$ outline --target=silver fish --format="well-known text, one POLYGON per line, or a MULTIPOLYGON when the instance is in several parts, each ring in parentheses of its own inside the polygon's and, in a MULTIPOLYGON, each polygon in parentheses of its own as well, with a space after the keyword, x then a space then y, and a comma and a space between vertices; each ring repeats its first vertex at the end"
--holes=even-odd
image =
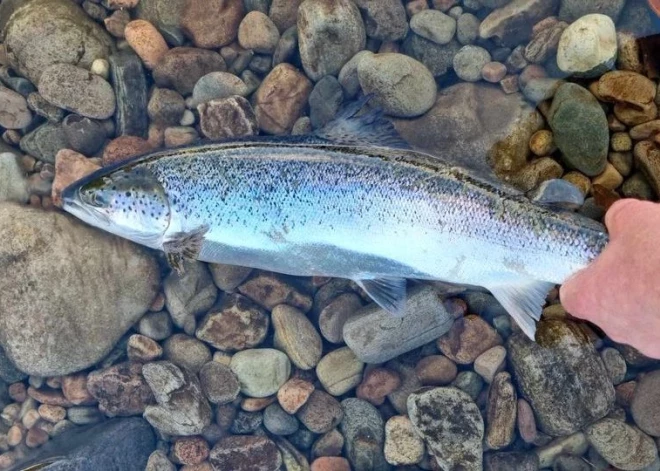
MULTIPOLYGON (((603 226, 576 214, 533 203, 525 195, 427 155, 409 149, 357 144, 365 118, 348 117, 319 139, 292 138, 215 143, 153 153, 116 167, 102 169, 69 187, 63 194, 63 208, 87 223, 143 245, 166 252, 174 265, 186 258, 258 268, 291 275, 340 277, 355 280, 378 304, 395 314, 402 311, 405 301, 406 279, 437 280, 456 284, 486 287, 532 339, 548 291, 591 262, 607 244, 607 235, 603 226), (327 141, 336 135, 343 146, 327 141)), ((376 138, 391 131, 391 125, 382 132, 372 131, 370 142, 393 142, 376 138)), ((370 119, 369 125, 379 125, 378 119, 370 119)))

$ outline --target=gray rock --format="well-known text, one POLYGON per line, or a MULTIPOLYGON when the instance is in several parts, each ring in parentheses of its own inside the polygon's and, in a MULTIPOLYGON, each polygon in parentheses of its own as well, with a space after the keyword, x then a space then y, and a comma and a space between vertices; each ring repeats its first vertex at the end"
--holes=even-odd
POLYGON ((402 52, 407 55, 412 57, 424 64, 436 78, 445 74, 453 67, 453 61, 454 57, 460 49, 461 45, 458 41, 452 40, 447 44, 441 45, 410 32, 403 41, 402 46, 402 52))
POLYGON ((553 98, 558 89, 566 82, 555 78, 551 78, 536 78, 529 81, 523 88, 523 93, 528 100, 534 104, 537 104, 553 98))
POLYGON ((29 94, 36 91, 36 87, 28 80, 22 77, 17 76, 13 69, 12 69, 7 66, 0 66, 0 82, 1 82, 15 92, 16 92, 25 97, 29 96, 29 94))
POLYGON ((405 315, 399 318, 395 318, 381 308, 374 304, 367 306, 359 311, 344 324, 343 332, 344 340, 357 356, 361 360, 367 363, 381 363, 428 343, 441 336, 449 330, 454 321, 453 315, 444 307, 442 299, 436 290, 429 286, 422 286, 413 289, 408 294, 405 315), (406 336, 402 339, 400 332, 405 332, 406 336))
POLYGON ((652 14, 648 7, 648 3, 643 0, 627 0, 620 18, 617 29, 623 31, 631 32, 637 37, 643 37, 649 35, 654 34, 656 30, 654 23, 652 14))
POLYGON ((194 335, 196 324, 196 316, 208 311, 215 302, 217 295, 217 289, 206 266, 200 262, 187 262, 185 266, 185 270, 182 274, 172 271, 165 280, 163 285, 167 308, 175 325, 182 328, 189 335, 194 335))
POLYGON ((486 435, 486 443, 490 449, 497 450, 505 448, 513 442, 515 437, 517 402, 517 396, 515 388, 512 383, 511 376, 508 372, 502 371, 495 376, 491 384, 488 395, 486 417, 487 426, 486 435))
POLYGON ((156 312, 148 313, 140 319, 138 326, 138 332, 143 335, 157 341, 163 340, 169 337, 172 332, 172 322, 169 314, 165 311, 156 312))
POLYGON ((410 28, 416 34, 435 43, 442 45, 449 43, 455 36, 457 28, 457 21, 453 18, 437 10, 426 9, 421 11, 413 16, 410 21, 410 28))
POLYGON ((408 27, 405 10, 401 0, 357 0, 356 3, 363 15, 365 25, 366 33, 368 37, 383 41, 396 41, 402 39, 408 31, 408 27))
POLYGON ((458 77, 467 82, 476 82, 481 80, 483 67, 491 60, 491 54, 485 49, 478 46, 467 45, 461 48, 455 56, 453 60, 453 67, 458 77))
POLYGON ((615 348, 605 348, 600 353, 602 359, 606 369, 614 385, 616 385, 624 381, 627 370, 627 366, 623 357, 615 348))
POLYGON ((589 447, 585 434, 580 432, 567 436, 558 438, 536 449, 535 452, 539 458, 539 468, 547 468, 551 467, 557 457, 562 454, 569 454, 577 456, 584 455, 589 447))
POLYGON ((252 349, 240 351, 233 356, 229 367, 237 376, 241 385, 241 392, 247 396, 259 398, 269 396, 276 393, 279 388, 286 382, 290 375, 291 367, 288 357, 279 350, 265 348, 261 349, 252 349))
POLYGON ((77 425, 86 425, 98 423, 104 420, 104 416, 101 412, 98 407, 92 406, 75 406, 67 409, 67 417, 70 422, 77 425))
POLYGON ((147 406, 144 415, 145 419, 154 427, 162 433, 173 435, 198 435, 211 423, 211 409, 208 402, 203 395, 199 381, 196 376, 185 369, 181 369, 170 362, 162 361, 146 364, 143 368, 143 375, 153 392, 158 406, 147 406))
POLYGON ((626 0, 562 0, 559 12, 559 19, 570 23, 588 14, 597 13, 609 16, 616 23, 626 3, 626 0))
POLYGON ((39 80, 39 93, 50 103, 83 116, 98 119, 105 119, 110 117, 114 114, 116 105, 114 91, 111 85, 98 75, 91 74, 88 70, 68 64, 53 64, 44 70, 39 80))
POLYGON ((631 405, 631 412, 634 420, 638 427, 647 433, 655 437, 660 437, 660 394, 657 393, 660 391, 660 370, 656 370, 645 374, 638 383, 635 389, 631 405))
POLYGON ((174 46, 180 46, 183 41, 183 34, 180 27, 180 23, 182 15, 186 2, 185 0, 139 0, 136 10, 137 17, 148 21, 158 28, 168 42, 174 46))
POLYGON ((299 427, 299 423, 295 416, 290 415, 283 410, 279 404, 272 404, 264 410, 263 421, 264 427, 270 432, 276 435, 286 436, 295 433, 299 427))
POLYGON ((149 457, 146 467, 144 471, 176 471, 177 467, 167 458, 167 454, 161 450, 155 450, 149 457))
POLYGON ((358 7, 350 0, 338 0, 330 2, 326 0, 307 0, 299 7, 297 20, 299 49, 303 67, 309 78, 316 81, 327 75, 336 75, 344 64, 359 51, 365 49, 366 36, 363 22, 358 7))
POLYGON ((12 153, 0 152, 0 202, 5 202, 26 203, 29 197, 27 180, 16 155, 12 153))
POLYGON ((383 451, 385 436, 385 425, 379 411, 369 402, 355 398, 349 398, 340 402, 344 412, 344 419, 339 426, 346 441, 346 454, 354 471, 389 471, 390 467, 385 459, 383 451))
POLYGON ((257 11, 263 13, 268 14, 269 9, 271 0, 243 0, 244 6, 246 12, 257 11))
POLYGON ((214 281, 217 287, 221 290, 228 293, 232 292, 249 276, 252 271, 252 268, 221 264, 207 264, 210 270, 214 281))
POLYGON ((474 400, 476 400, 483 387, 484 383, 483 379, 476 373, 472 371, 463 371, 458 373, 457 377, 452 381, 451 385, 465 392, 474 400))
POLYGON ((609 144, 609 132, 606 115, 597 99, 586 89, 576 84, 566 83, 557 90, 548 115, 548 121, 554 133, 554 141, 561 152, 563 160, 570 166, 589 176, 595 176, 601 173, 606 167, 609 144))
POLYGON ((530 403, 536 414, 537 424, 542 431, 553 436, 568 435, 607 415, 614 403, 614 389, 602 361, 591 343, 576 323, 558 320, 550 320, 539 323, 536 336, 538 343, 533 342, 520 333, 512 335, 507 344, 510 361, 518 387, 522 394, 530 403), (538 381, 538 377, 544 377, 543 383, 538 381), (540 345, 548 345, 552 348, 545 348, 540 345))
POLYGON ((162 125, 177 126, 180 122, 186 107, 185 101, 181 95, 175 91, 163 88, 153 88, 147 109, 151 122, 162 125))
POLYGON ((154 399, 150 389, 146 383, 142 371, 142 364, 138 362, 126 362, 91 372, 88 376, 86 388, 89 392, 99 403, 99 409, 109 416, 126 416, 143 414, 147 405, 153 404, 154 399))
POLYGON ((479 32, 480 20, 474 15, 470 13, 463 13, 457 20, 456 38, 461 45, 468 45, 474 43, 479 36, 479 32))
POLYGON ((228 366, 222 364, 215 361, 210 361, 203 366, 199 372, 200 384, 205 395, 212 404, 224 404, 229 403, 236 399, 240 391, 240 384, 237 377, 228 366))
POLYGON ((338 81, 342 86, 346 98, 354 98, 360 90, 360 86, 357 69, 359 63, 364 57, 373 55, 372 51, 364 50, 354 55, 341 69, 338 76, 338 81))
POLYGON ((97 121, 74 114, 68 114, 62 123, 62 129, 67 140, 70 148, 86 156, 94 156, 101 148, 105 142, 106 135, 104 127, 97 121))
POLYGON ((28 375, 17 369, 13 362, 8 358, 3 348, 0 345, 0 378, 4 381, 11 384, 17 382, 27 379, 28 375))
POLYGON ((51 123, 47 122, 22 137, 19 145, 22 151, 40 160, 54 164, 56 154, 62 149, 68 148, 68 142, 60 124, 51 123))
POLYGON ((248 90, 247 86, 240 78, 233 74, 226 72, 211 72, 198 80, 193 89, 191 106, 195 107, 200 104, 216 99, 226 98, 236 95, 244 97, 248 95, 248 90))
POLYGON ((205 364, 210 361, 212 357, 210 349, 202 342, 196 338, 183 334, 176 334, 167 339, 163 345, 164 359, 169 361, 182 368, 186 368, 194 373, 198 373, 205 364))
POLYGON ((640 470, 654 463, 658 456, 658 450, 653 439, 636 428, 632 427, 624 422, 615 419, 605 418, 588 427, 585 431, 589 442, 607 462, 620 469, 627 470, 640 470))
POLYGON ((38 85, 43 72, 52 64, 71 64, 88 70, 95 59, 107 59, 112 47, 112 40, 105 30, 87 16, 79 6, 67 0, 31 0, 7 21, 4 39, 10 64, 22 75, 30 79, 33 83, 38 85), (48 28, 44 28, 44 18, 48 18, 48 28))
POLYGON ((539 21, 555 13, 560 0, 514 0, 500 8, 496 9, 482 21, 479 29, 480 37, 484 39, 497 38, 501 44, 508 46, 514 46, 528 40, 531 36, 533 26, 539 21))
POLYGON ((410 418, 416 430, 425 441, 429 450, 436 458, 441 467, 447 469, 454 469, 460 465, 467 471, 482 470, 482 440, 484 436, 484 424, 478 407, 466 393, 458 389, 450 387, 428 389, 423 392, 411 394, 408 399, 408 407, 410 418))
POLYGON ((535 453, 517 452, 499 452, 497 453, 488 453, 484 455, 484 471, 539 471, 539 458, 535 453))
POLYGON ((61 213, 47 212, 7 204, 0 206, 0 239, 7 241, 0 249, 0 257, 9 261, 0 265, 0 303, 3 307, 3 314, 0 318, 0 342, 9 356, 20 369, 31 374, 43 376, 62 375, 83 369, 97 362, 109 352, 117 341, 146 311, 156 294, 159 281, 159 271, 156 261, 143 249, 127 241, 93 229, 61 213))
POLYGON ((309 97, 310 116, 311 124, 314 129, 322 127, 335 117, 344 99, 344 93, 340 82, 333 75, 327 75, 317 82, 312 91, 309 97))
MULTIPOLYGON (((142 62, 136 54, 128 51, 124 51, 110 56, 109 60, 112 83, 116 98, 116 132, 117 136, 129 135, 141 137, 146 137, 148 125, 147 106, 148 95, 146 78, 142 62)), ((150 2, 140 2, 141 5, 150 2)), ((173 1, 167 3, 177 3, 173 1)))
POLYGON ((294 25, 283 32, 280 38, 273 54, 272 65, 274 67, 278 64, 286 62, 292 63, 295 62, 295 58, 298 47, 297 27, 294 25))
POLYGON ((233 420, 229 431, 233 434, 240 435, 246 435, 255 433, 263 425, 263 413, 260 411, 251 412, 239 410, 233 420))

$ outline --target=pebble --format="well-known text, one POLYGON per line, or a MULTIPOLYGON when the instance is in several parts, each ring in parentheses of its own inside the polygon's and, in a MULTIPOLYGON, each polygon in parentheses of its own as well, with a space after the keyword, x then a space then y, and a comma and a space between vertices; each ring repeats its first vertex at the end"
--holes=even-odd
POLYGON ((554 134, 554 141, 561 152, 563 160, 570 166, 589 176, 596 176, 605 170, 609 145, 609 133, 606 116, 598 101, 589 91, 576 84, 565 83, 557 90, 550 109, 548 119, 554 134))
POLYGON ((577 456, 583 455, 587 450, 589 445, 586 438, 585 434, 580 432, 571 435, 560 437, 543 446, 536 449, 535 452, 539 459, 539 466, 541 469, 551 467, 558 455, 565 454, 569 454, 577 456))
POLYGON ((106 136, 104 128, 98 121, 85 117, 74 114, 68 114, 62 123, 62 130, 68 142, 71 149, 84 155, 89 156, 94 156, 102 147, 106 140, 106 136))
POLYGON ((355 398, 348 398, 340 402, 344 412, 344 418, 340 425, 340 429, 345 438, 346 455, 354 471, 386 471, 390 469, 384 457, 385 426, 382 417, 376 408, 368 402, 355 398))
POLYGON ((608 163, 607 162, 606 167, 604 172, 593 179, 592 182, 595 185, 599 185, 609 190, 613 190, 619 187, 623 182, 623 176, 620 174, 618 172, 612 164, 608 163))
POLYGON ((566 21, 572 22, 586 15, 593 13, 601 13, 610 17, 613 21, 617 21, 625 5, 625 0, 610 0, 606 1, 592 0, 565 0, 561 2, 561 7, 559 11, 559 18, 566 21))
POLYGON ((143 368, 143 375, 153 393, 158 406, 149 405, 145 410, 144 417, 152 426, 162 433, 166 434, 187 436, 200 434, 211 422, 211 409, 201 390, 200 384, 197 376, 166 361, 147 363, 143 368))
POLYGON ((249 412, 256 412, 263 411, 267 407, 272 404, 276 401, 276 397, 273 396, 265 398, 246 398, 242 399, 240 405, 242 410, 249 412))
POLYGON ((189 336, 195 332, 196 316, 206 312, 214 305, 218 291, 206 266, 200 262, 190 262, 185 264, 185 270, 182 274, 172 271, 165 280, 163 286, 167 308, 175 325, 182 328, 189 336))
POLYGON ((338 80, 342 87, 347 98, 354 98, 360 90, 360 85, 357 71, 359 62, 365 57, 373 55, 373 52, 366 49, 355 54, 341 69, 338 75, 338 80))
POLYGON ((550 155, 554 153, 557 149, 557 148, 554 142, 554 136, 552 131, 546 130, 540 130, 533 134, 530 140, 529 146, 531 151, 536 155, 540 157, 550 155))
POLYGON ((138 334, 134 334, 129 338, 127 348, 127 353, 129 360, 140 361, 145 362, 152 361, 162 356, 163 350, 159 344, 150 338, 138 334))
POLYGON ((212 72, 200 78, 195 85, 192 94, 192 100, 191 105, 195 106, 215 99, 228 98, 236 95, 244 97, 248 95, 248 87, 240 78, 233 74, 226 72, 212 72))
POLYGON ((147 106, 148 115, 152 122, 165 125, 177 125, 181 119, 185 108, 185 102, 182 96, 175 91, 164 88, 154 88, 147 106))
POLYGON ((588 177, 581 173, 576 171, 572 171, 565 174, 562 178, 575 186, 580 190, 583 195, 588 195, 591 190, 592 185, 591 181, 588 177))
POLYGON ((22 417, 21 420, 22 425, 28 430, 34 427, 39 420, 41 419, 40 415, 37 410, 33 409, 27 411, 22 417))
POLYGON ((261 411, 253 412, 248 412, 239 410, 234 418, 229 431, 233 434, 238 435, 245 435, 254 433, 262 427, 263 423, 263 415, 261 411))
POLYGON ((568 26, 561 35, 557 51, 557 65, 562 72, 587 78, 597 77, 614 67, 617 54, 617 42, 615 26, 611 18, 605 15, 597 13, 583 16, 568 26))
POLYGON ((454 57, 461 47, 460 43, 454 40, 445 45, 440 45, 415 34, 409 34, 404 40, 402 44, 402 52, 424 64, 436 78, 445 74, 452 68, 454 57))
POLYGON ((309 97, 310 119, 313 128, 318 128, 322 127, 334 118, 337 114, 344 100, 344 93, 340 82, 333 76, 325 76, 315 85, 309 97))
POLYGON ((9 129, 21 129, 27 127, 32 121, 32 114, 29 109, 26 99, 18 93, 7 88, 0 87, 0 107, 3 111, 0 115, 0 126, 9 129))
POLYGON ((126 26, 124 32, 125 39, 138 56, 140 57, 147 68, 151 70, 155 68, 169 49, 169 48, 163 37, 153 24, 144 20, 138 19, 129 22, 126 26))
POLYGON ((299 427, 299 423, 295 416, 290 415, 277 404, 272 404, 265 409, 263 419, 264 427, 270 432, 279 436, 286 436, 295 433, 299 427))
POLYGON ((310 470, 313 471, 351 471, 350 462, 344 458, 340 457, 322 457, 318 458, 312 462, 310 470))
POLYGON ((460 465, 467 471, 482 470, 482 459, 484 431, 484 423, 478 408, 469 395, 458 389, 450 387, 439 387, 411 394, 408 399, 409 416, 417 433, 424 439, 430 453, 434 455, 439 465, 446 469, 453 469, 460 465), (451 410, 452 414, 443 414, 447 410, 451 410))
POLYGON ((274 51, 280 38, 280 34, 276 25, 265 13, 257 11, 251 11, 241 20, 238 30, 238 41, 241 47, 247 49, 251 49, 260 54, 272 54, 274 51))
POLYGON ((176 471, 177 469, 175 465, 168 459, 166 453, 161 450, 154 450, 149 457, 146 467, 145 471, 176 471))
POLYGON ((318 324, 321 335, 328 341, 334 343, 343 343, 343 328, 348 319, 352 317, 363 305, 360 297, 354 293, 346 293, 341 294, 325 305, 318 315, 318 324))
POLYGON ((563 33, 568 26, 568 24, 562 21, 560 22, 555 21, 545 27, 535 32, 533 37, 529 44, 525 47, 524 56, 526 60, 533 64, 541 64, 547 61, 556 55, 561 37, 563 33))
POLYGON ((28 430, 26 437, 25 442, 28 448, 36 448, 44 444, 49 440, 49 436, 47 432, 37 427, 34 427, 28 430))
POLYGON ((238 379, 228 366, 219 363, 215 361, 211 361, 202 366, 199 372, 200 385, 204 394, 209 401, 214 404, 226 404, 232 402, 237 398, 240 391, 240 385, 238 379))
POLYGON ((173 148, 187 145, 197 141, 199 136, 197 131, 195 128, 187 126, 174 126, 170 127, 167 127, 164 132, 164 143, 165 147, 173 148))
POLYGON ((282 409, 289 414, 296 414, 307 401, 315 389, 314 385, 310 382, 299 378, 291 378, 279 388, 277 395, 277 399, 282 409))
POLYGON ((630 176, 633 170, 633 152, 611 152, 608 156, 608 161, 612 164, 619 174, 625 177, 630 176))
POLYGON ((491 61, 484 65, 481 71, 481 75, 484 80, 491 83, 497 83, 501 81, 506 76, 507 72, 506 66, 499 62, 495 62, 491 61))
POLYGON ((283 32, 273 53, 272 65, 273 67, 281 63, 290 62, 294 61, 298 48, 297 29, 295 25, 287 29, 283 32))
MULTIPOLYGON (((539 468, 539 458, 534 452, 526 452, 515 451, 511 452, 485 453, 484 460, 485 469, 489 471, 506 471, 515 469, 517 471, 537 471, 539 468)), ((561 470, 565 471, 569 470, 561 470)))
POLYGON ((40 417, 45 420, 52 423, 56 423, 62 420, 66 417, 67 412, 65 408, 61 406, 56 406, 44 404, 39 406, 38 411, 40 417))
POLYGON ((61 122, 65 114, 64 110, 49 103, 40 95, 36 92, 32 92, 27 97, 27 101, 28 107, 36 113, 36 114, 45 118, 49 121, 53 123, 61 122))
POLYGON ((165 88, 173 88, 182 95, 186 96, 192 93, 195 85, 200 78, 212 72, 221 71, 226 71, 226 65, 220 54, 213 51, 186 47, 176 47, 168 51, 162 58, 153 71, 153 77, 157 86, 165 88))
POLYGON ((385 436, 384 453, 386 461, 390 464, 397 466, 413 465, 418 463, 423 459, 425 451, 424 442, 417 434, 412 423, 408 417, 404 416, 394 416, 388 420, 385 426, 385 436))
POLYGON ((251 299, 268 310, 272 310, 276 306, 280 304, 287 304, 304 312, 308 312, 312 306, 312 299, 308 294, 301 290, 299 286, 292 283, 283 276, 272 273, 260 272, 238 287, 239 292, 251 299))
POLYGON ((312 392, 307 401, 296 414, 301 423, 312 432, 318 434, 323 434, 329 432, 341 422, 344 416, 344 411, 338 401, 332 396, 323 391, 317 389, 312 392))
POLYGON ((200 117, 200 127, 204 136, 211 139, 224 139, 249 136, 258 134, 259 130, 256 113, 248 101, 244 98, 240 96, 231 96, 231 97, 219 99, 214 99, 202 104, 198 105, 197 109, 200 117))
POLYGON ((642 75, 634 72, 626 71, 613 71, 605 74, 600 78, 597 84, 597 90, 598 96, 604 100, 636 106, 640 108, 651 104, 655 99, 657 90, 657 86, 653 81, 642 75))
POLYGON ((126 25, 131 21, 130 14, 127 10, 116 10, 109 16, 104 19, 103 22, 107 31, 114 37, 119 39, 123 39, 125 37, 124 33, 126 25))
POLYGON ((380 406, 385 402, 385 398, 399 387, 401 383, 401 379, 398 373, 384 368, 376 368, 368 370, 356 391, 356 396, 360 399, 366 400, 376 406, 380 406))
POLYGON ((415 367, 415 371, 419 379, 424 386, 442 386, 450 384, 457 377, 457 368, 455 363, 446 357, 441 355, 431 355, 421 359, 415 367))
POLYGON ((89 405, 93 404, 97 401, 87 388, 87 374, 83 373, 77 373, 79 374, 69 375, 62 377, 62 391, 64 396, 71 404, 78 405, 89 405))
POLYGON ((97 119, 105 119, 111 117, 115 111, 115 96, 112 86, 100 76, 90 74, 87 70, 68 64, 54 64, 43 71, 39 83, 39 92, 43 98, 54 105, 87 117, 97 119))
POLYGON ((181 333, 172 336, 166 340, 163 346, 163 355, 165 359, 180 367, 184 367, 194 373, 198 373, 201 368, 212 358, 210 349, 204 343, 197 339, 181 333))
POLYGON ((657 145, 649 141, 640 141, 635 145, 634 152, 634 160, 636 165, 642 172, 657 195, 660 194, 660 151, 657 145))
POLYGON ((0 201, 7 201, 21 203, 26 203, 29 197, 28 188, 28 184, 24 172, 19 163, 15 155, 11 153, 0 153, 0 201))
POLYGON ((438 347, 443 354, 451 360, 459 364, 472 364, 477 357, 490 348, 502 343, 502 339, 499 335, 489 324, 479 317, 474 315, 470 315, 456 321, 449 332, 438 339, 437 343, 438 347))
POLYGON ((588 427, 586 431, 586 436, 589 442, 607 462, 621 469, 632 470, 640 470, 652 464, 658 457, 658 450, 652 438, 633 427, 619 420, 605 418, 588 427))
POLYGON ((265 339, 269 325, 269 318, 266 312, 248 298, 239 294, 230 294, 223 297, 221 303, 210 310, 201 322, 196 332, 196 337, 216 348, 228 352, 244 350, 258 346, 265 339))
POLYGON ((502 45, 510 46, 519 44, 529 39, 531 35, 532 26, 542 19, 552 15, 558 3, 557 0, 515 0, 501 7, 494 10, 481 22, 479 29, 479 34, 482 39, 497 38, 502 45), (521 27, 523 24, 528 26, 521 27))
POLYGON ((624 197, 651 201, 655 196, 655 192, 644 175, 638 171, 625 181, 621 188, 621 192, 624 197))
POLYGON ((238 352, 232 357, 230 368, 237 376, 241 386, 241 392, 247 396, 259 398, 273 395, 289 379, 291 368, 290 362, 287 356, 279 350, 267 348, 260 349, 249 349, 238 352))
POLYGON ((235 471, 278 471, 282 463, 282 457, 275 443, 267 437, 257 436, 230 436, 221 438, 211 450, 209 460, 214 469, 225 469, 235 471))
POLYGON ((272 67, 272 60, 271 56, 264 55, 260 54, 255 54, 250 61, 248 65, 248 70, 260 76, 266 75, 270 71, 272 67))
POLYGON ((27 390, 25 384, 21 382, 17 382, 9 385, 8 390, 9 397, 16 402, 24 402, 27 398, 27 390))
POLYGON ((173 441, 171 449, 171 456, 174 458, 174 462, 178 464, 189 465, 196 465, 205 461, 209 455, 209 447, 207 442, 201 437, 180 437, 173 441))
POLYGON ((244 6, 242 0, 194 0, 186 2, 181 14, 180 23, 185 35, 191 39, 196 47, 209 49, 218 48, 230 44, 237 36, 239 24, 244 14, 244 6))
POLYGON ((345 63, 359 51, 365 49, 366 39, 365 28, 358 7, 350 0, 339 0, 329 3, 324 0, 309 0, 300 5, 297 18, 299 49, 302 64, 307 76, 312 80, 317 81, 326 75, 336 75, 345 63))
POLYGON ((461 45, 469 45, 475 42, 479 36, 479 29, 481 22, 476 16, 470 13, 462 13, 457 19, 456 38, 461 45))
POLYGON ((506 353, 506 349, 502 346, 496 346, 486 351, 477 357, 474 362, 474 369, 487 383, 491 383, 496 374, 505 367, 506 353))
POLYGON ((271 315, 274 331, 274 345, 285 352, 293 364, 303 370, 309 370, 317 366, 322 357, 322 339, 312 323, 300 310, 284 304, 273 307, 271 315))
POLYGON ((312 457, 329 456, 337 456, 341 455, 345 440, 342 434, 337 429, 333 429, 323 435, 314 442, 311 450, 312 454, 312 457))
POLYGON ((44 162, 55 163, 55 157, 59 151, 68 147, 68 143, 62 129, 61 125, 48 122, 39 126, 22 137, 20 141, 20 149, 24 152, 44 162))
POLYGON ((641 54, 640 47, 634 34, 624 31, 618 31, 617 34, 618 49, 617 60, 617 69, 623 70, 627 70, 640 73, 645 69, 641 59, 641 54))
POLYGON ((468 45, 462 47, 455 56, 453 60, 453 67, 458 77, 467 82, 476 82, 482 79, 482 71, 485 65, 491 62, 491 55, 487 50, 478 46, 468 45))
POLYGON ((295 122, 300 116, 307 102, 312 90, 312 85, 309 79, 290 64, 282 63, 274 67, 270 73, 266 76, 254 95, 255 113, 261 130, 270 134, 285 134, 290 132, 295 122))
POLYGON ((87 379, 87 388, 89 392, 99 403, 99 409, 104 413, 110 416, 126 416, 142 414, 147 406, 153 403, 154 399, 153 395, 143 376, 143 364, 136 362, 127 362, 91 372, 87 379))
POLYGON ((138 324, 138 329, 139 333, 152 339, 157 341, 164 340, 172 335, 172 324, 171 319, 168 313, 164 311, 158 312, 146 313, 140 320, 138 324))
POLYGON ((135 53, 126 51, 111 55, 109 59, 111 77, 117 103, 115 116, 117 136, 127 136, 146 137, 148 122, 147 109, 148 97, 146 77, 140 60, 135 53))
POLYGON ((538 323, 536 338, 538 343, 534 343, 520 333, 512 335, 507 343, 508 357, 518 387, 521 393, 530 403, 535 413, 540 430, 552 436, 568 435, 601 418, 608 413, 614 402, 614 389, 601 359, 578 325, 569 321, 549 320, 538 323), (552 349, 544 348, 540 345, 553 345, 552 349), (544 378, 542 385, 538 380, 539 376, 544 378), (559 395, 556 391, 563 391, 559 395))
POLYGON ((364 362, 360 361, 349 347, 342 347, 323 356, 316 367, 316 373, 318 378, 325 390, 334 396, 341 396, 356 387, 361 381, 364 362))
POLYGON ((650 435, 656 437, 660 437, 660 371, 655 370, 644 375, 638 383, 635 389, 631 404, 630 410, 635 423, 641 430, 650 435))
POLYGON ((516 416, 518 432, 522 440, 526 443, 535 443, 538 435, 534 413, 531 407, 527 401, 521 398, 519 398, 517 402, 517 414, 516 416))
POLYGON ((218 288, 226 293, 234 292, 239 285, 249 276, 252 271, 252 268, 231 265, 219 264, 210 264, 208 265, 215 283, 218 288))
POLYGON ((437 90, 434 78, 423 64, 405 55, 396 53, 385 53, 365 56, 359 62, 357 68, 359 82, 362 89, 366 94, 374 93, 374 102, 383 108, 385 112, 393 116, 402 117, 415 117, 423 114, 431 108, 435 102, 437 90))
POLYGON ((490 449, 497 450, 505 448, 512 444, 516 436, 515 433, 517 405, 517 396, 515 388, 512 383, 511 376, 508 372, 503 371, 494 376, 488 393, 486 415, 486 421, 487 425, 485 442, 490 449))
POLYGON ((457 21, 453 18, 437 10, 429 10, 421 11, 412 17, 410 21, 410 29, 417 35, 441 45, 449 43, 455 36, 457 28, 457 21))

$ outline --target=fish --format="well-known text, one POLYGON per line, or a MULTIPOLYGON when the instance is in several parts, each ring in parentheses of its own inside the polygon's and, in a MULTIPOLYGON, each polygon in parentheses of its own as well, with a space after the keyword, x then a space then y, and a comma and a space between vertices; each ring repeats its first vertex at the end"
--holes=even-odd
POLYGON ((378 305, 398 316, 405 308, 407 280, 433 280, 457 285, 487 288, 532 340, 549 291, 592 262, 605 248, 609 238, 603 225, 571 211, 580 203, 566 196, 564 180, 548 182, 546 190, 530 196, 494 179, 426 153, 411 149, 377 109, 360 113, 367 99, 346 108, 333 122, 309 136, 257 137, 195 144, 187 147, 156 151, 95 172, 66 188, 62 193, 63 209, 90 225, 166 254, 171 265, 178 270, 189 260, 244 266, 290 275, 334 277, 354 280, 378 305))

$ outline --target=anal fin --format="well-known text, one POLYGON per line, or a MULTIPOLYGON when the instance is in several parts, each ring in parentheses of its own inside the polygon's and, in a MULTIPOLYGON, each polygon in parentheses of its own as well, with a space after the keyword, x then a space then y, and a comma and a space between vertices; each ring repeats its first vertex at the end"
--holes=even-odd
POLYGON ((533 340, 535 339, 536 321, 540 320, 542 309, 549 291, 556 285, 552 283, 527 279, 518 279, 507 283, 497 284, 486 286, 500 303, 514 319, 526 335, 533 340))
POLYGON ((205 235, 209 230, 209 225, 203 225, 189 232, 180 232, 173 234, 163 244, 163 250, 166 254, 168 262, 173 269, 179 273, 183 273, 183 262, 186 260, 197 260, 203 244, 205 235))
POLYGON ((406 278, 377 278, 373 279, 354 280, 372 299, 376 303, 384 309, 396 316, 401 317, 404 313, 406 301, 406 278))

